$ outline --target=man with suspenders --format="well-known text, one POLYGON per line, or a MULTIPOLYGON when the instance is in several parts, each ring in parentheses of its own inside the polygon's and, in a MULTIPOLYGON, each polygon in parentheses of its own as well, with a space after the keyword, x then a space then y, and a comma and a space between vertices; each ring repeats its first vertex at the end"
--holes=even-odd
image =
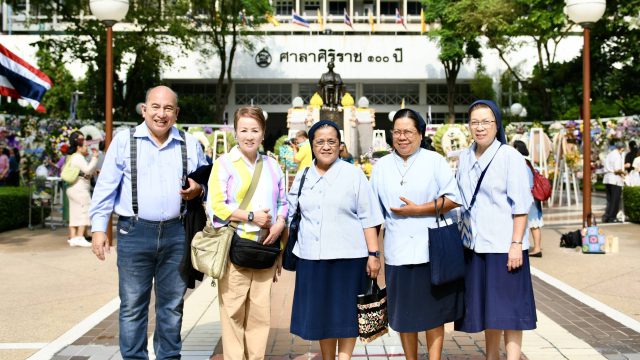
POLYGON ((187 285, 185 275, 180 273, 180 266, 186 256, 185 235, 182 220, 186 201, 203 196, 205 192, 204 186, 188 179, 186 175, 207 164, 201 148, 195 137, 174 127, 179 111, 176 94, 169 87, 159 86, 148 90, 142 110, 144 122, 130 131, 120 131, 115 137, 106 154, 101 172, 94 191, 90 213, 92 225, 92 251, 102 261, 110 251, 106 231, 112 212, 116 212, 119 216, 117 227, 117 260, 119 281, 120 309, 119 317, 120 335, 120 349, 123 359, 148 359, 147 346, 147 333, 148 313, 152 286, 155 282, 156 324, 154 336, 154 350, 157 359, 179 359, 181 348, 181 330, 184 296, 187 285))

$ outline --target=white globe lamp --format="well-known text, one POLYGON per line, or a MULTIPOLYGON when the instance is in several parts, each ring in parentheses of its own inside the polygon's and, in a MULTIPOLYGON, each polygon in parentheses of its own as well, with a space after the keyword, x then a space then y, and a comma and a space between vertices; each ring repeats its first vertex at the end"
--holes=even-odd
POLYGON ((598 21, 604 14, 606 7, 606 0, 565 0, 565 12, 571 21, 584 26, 584 24, 592 24, 598 21))
POLYGON ((510 111, 513 116, 517 116, 520 115, 523 109, 523 108, 522 104, 518 103, 513 103, 510 108, 510 111))
POLYGON ((99 20, 103 22, 111 22, 113 23, 121 21, 126 15, 128 11, 129 7, 129 0, 90 0, 90 9, 92 14, 99 20))
POLYGON ((304 106, 304 102, 302 98, 298 96, 299 97, 295 97, 292 102, 292 106, 295 108, 301 108, 304 106))

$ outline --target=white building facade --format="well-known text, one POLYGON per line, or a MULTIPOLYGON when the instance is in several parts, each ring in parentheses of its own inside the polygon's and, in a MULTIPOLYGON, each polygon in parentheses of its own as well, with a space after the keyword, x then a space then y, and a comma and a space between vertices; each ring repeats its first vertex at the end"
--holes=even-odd
MULTIPOLYGON (((436 41, 423 34, 420 14, 421 2, 410 0, 388 1, 376 0, 271 0, 279 26, 268 22, 256 29, 256 35, 251 35, 255 50, 238 49, 233 67, 234 82, 226 111, 228 116, 239 106, 253 104, 263 107, 269 114, 269 118, 283 121, 294 97, 301 96, 306 104, 317 89, 317 82, 330 60, 335 62, 335 72, 340 74, 349 92, 356 101, 363 96, 367 97, 371 107, 377 110, 377 123, 383 128, 389 112, 398 109, 403 99, 406 106, 426 115, 429 108, 434 122, 443 122, 447 112, 447 93, 444 69, 438 58, 439 50, 436 41), (308 28, 293 24, 291 12, 295 12, 311 23, 308 28), (354 24, 350 27, 343 22, 345 10, 354 24), (397 23, 396 8, 404 23, 397 23)), ((45 25, 36 25, 31 21, 40 15, 27 0, 20 0, 13 8, 2 1, 2 31, 0 42, 30 62, 35 63, 35 49, 30 44, 38 40, 42 30, 62 30, 66 24, 57 21, 55 16, 45 25)), ((219 65, 216 57, 205 58, 197 51, 184 56, 177 55, 173 67, 163 69, 162 76, 180 94, 212 94, 217 81, 219 65)), ((456 120, 466 120, 466 108, 473 99, 470 88, 477 66, 475 60, 464 63, 458 75, 455 103, 456 120)), ((494 51, 485 48, 482 61, 488 75, 492 77, 497 91, 500 77, 507 69, 494 51)), ((527 73, 532 70, 537 55, 534 47, 526 43, 519 51, 509 55, 510 62, 527 73)), ((580 55, 582 40, 579 36, 565 39, 556 57, 558 61, 568 60, 580 55)), ((70 64, 70 69, 76 78, 84 75, 83 64, 70 64)), ((114 31, 125 29, 129 24, 116 24, 114 31)), ((176 49, 166 49, 171 53, 180 54, 176 49)), ((88 10, 80 16, 90 16, 88 10)))

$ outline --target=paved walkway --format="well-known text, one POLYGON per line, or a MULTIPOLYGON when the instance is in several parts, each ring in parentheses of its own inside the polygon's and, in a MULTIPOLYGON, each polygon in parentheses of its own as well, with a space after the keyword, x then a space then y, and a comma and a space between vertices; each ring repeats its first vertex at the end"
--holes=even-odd
MULTIPOLYGON (((549 217, 548 225, 543 230, 543 258, 535 258, 531 260, 538 316, 538 329, 525 332, 523 343, 523 359, 640 359, 640 264, 637 260, 640 256, 640 225, 628 224, 603 225, 606 234, 620 237, 620 253, 604 255, 584 255, 573 250, 558 248, 560 233, 576 229, 580 221, 580 208, 562 208, 545 211, 545 221, 549 217)), ((28 334, 21 335, 21 340, 8 336, 19 321, 13 318, 1 324, 0 359, 18 359, 22 358, 68 360, 120 359, 117 342, 117 293, 114 289, 113 255, 109 263, 97 265, 90 263, 84 254, 78 258, 87 270, 75 277, 96 280, 104 270, 110 272, 101 281, 111 292, 112 301, 100 300, 93 306, 97 311, 83 319, 70 321, 77 326, 66 326, 67 332, 54 339, 28 338, 28 334), (30 344, 32 350, 15 350, 21 344, 30 344)), ((185 307, 183 358, 188 360, 213 358, 222 359, 217 289, 210 286, 210 281, 206 281, 188 295, 185 307)), ((320 358, 318 342, 304 341, 288 332, 294 279, 295 273, 283 272, 283 278, 273 286, 272 307, 272 327, 266 356, 272 360, 320 358)), ((483 359, 484 340, 482 335, 454 332, 450 323, 445 329, 444 359, 483 359)), ((392 332, 367 345, 358 342, 353 358, 384 359, 404 359, 398 335, 392 332)), ((0 261, 12 258, 5 253, 7 248, 14 249, 14 257, 20 257, 20 262, 14 259, 13 266, 27 268, 29 252, 36 258, 39 250, 20 247, 16 241, 7 242, 0 233, 0 261)), ((46 324, 46 314, 31 314, 24 308, 16 305, 13 311, 19 308, 26 323, 31 324, 37 334, 37 321, 29 317, 42 316, 41 323, 46 324)), ((80 249, 55 249, 54 253, 68 263, 60 264, 53 268, 71 267, 70 257, 63 255, 80 249)), ((594 198, 595 214, 601 213, 603 205, 602 198, 594 198)), ((426 358, 425 338, 423 333, 420 337, 420 353, 426 358)), ((46 270, 38 274, 37 284, 46 283, 46 270)), ((34 303, 26 289, 16 289, 10 295, 15 296, 22 292, 34 303)), ((84 284, 86 293, 92 290, 91 280, 84 284)), ((62 282, 70 289, 74 288, 70 282, 62 282)), ((24 239, 25 245, 36 240, 24 239)), ((46 246, 42 239, 38 246, 46 246)), ((54 285, 58 279, 49 279, 54 285)), ((51 255, 51 249, 47 248, 46 253, 51 255)), ((73 311, 66 317, 73 317, 73 311)))

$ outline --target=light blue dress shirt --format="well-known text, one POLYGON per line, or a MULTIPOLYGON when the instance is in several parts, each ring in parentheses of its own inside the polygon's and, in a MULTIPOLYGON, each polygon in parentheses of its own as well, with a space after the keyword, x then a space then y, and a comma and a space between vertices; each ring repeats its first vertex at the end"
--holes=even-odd
MULTIPOLYGON (((362 170, 353 165, 338 159, 331 166, 322 177, 318 172, 314 162, 307 173, 300 198, 301 218, 298 240, 294 248, 294 254, 301 258, 309 260, 318 260, 360 258, 369 256, 363 229, 380 225, 383 221, 383 216, 369 184, 362 170)), ((304 171, 299 171, 288 194, 289 223, 295 213, 298 202, 298 188, 304 171)))
MULTIPOLYGON (((181 138, 178 129, 173 127, 167 141, 159 147, 151 138, 147 125, 143 123, 137 126, 134 135, 137 141, 138 195, 138 217, 149 221, 161 221, 175 218, 180 215, 182 172, 182 159, 180 142, 185 140, 181 138)), ((122 216, 133 216, 131 197, 130 131, 120 131, 115 136, 108 150, 93 194, 90 212, 92 231, 105 231, 112 212, 122 216)), ((188 174, 207 163, 198 140, 190 134, 186 133, 188 174)))
MULTIPOLYGON (((495 140, 478 160, 475 155, 475 143, 460 154, 457 178, 464 208, 468 208, 480 174, 487 166, 491 160, 495 156, 488 169, 482 182, 474 205, 471 211, 471 217, 472 240, 470 248, 479 253, 508 253, 511 246, 513 231, 514 215, 528 214, 533 201, 526 164, 524 158, 516 149, 507 145, 501 146, 499 141, 495 140)), ((528 232, 526 229, 522 241, 524 250, 529 248, 528 232)))
MULTIPOLYGON (((394 153, 389 154, 378 160, 372 170, 371 181, 372 188, 382 208, 385 219, 384 228, 384 246, 385 264, 396 266, 400 265, 421 264, 429 262, 429 239, 428 228, 437 227, 434 215, 415 216, 407 217, 397 215, 390 210, 391 207, 400 207, 406 204, 399 198, 402 196, 417 204, 422 204, 430 202, 444 195, 453 202, 460 203, 458 187, 452 170, 445 158, 435 152, 423 149, 419 149, 407 159, 405 167, 403 158, 394 153)), ((448 213, 446 223, 451 225, 451 220, 448 213)), ((441 226, 445 225, 440 221, 441 226)))

